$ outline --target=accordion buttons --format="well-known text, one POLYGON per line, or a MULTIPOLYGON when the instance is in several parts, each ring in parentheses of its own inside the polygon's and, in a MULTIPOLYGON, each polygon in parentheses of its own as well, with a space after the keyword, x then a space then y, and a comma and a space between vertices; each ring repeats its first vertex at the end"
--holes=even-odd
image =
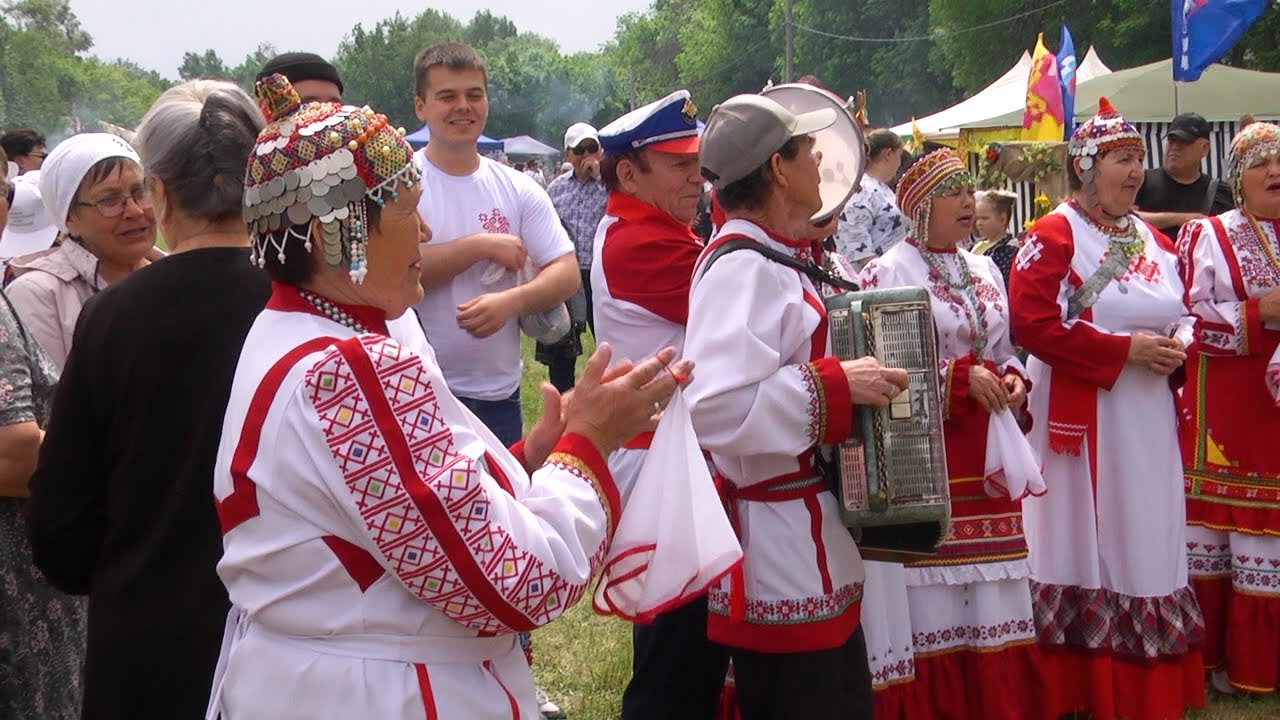
POLYGON ((890 419, 895 420, 906 420, 912 417, 911 389, 907 388, 898 394, 891 402, 889 408, 890 419))

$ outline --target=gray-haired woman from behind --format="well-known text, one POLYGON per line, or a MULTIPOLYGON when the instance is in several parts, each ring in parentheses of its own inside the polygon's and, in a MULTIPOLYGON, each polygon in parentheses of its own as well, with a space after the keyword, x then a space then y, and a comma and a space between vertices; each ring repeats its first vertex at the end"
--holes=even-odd
POLYGON ((143 118, 136 140, 157 221, 173 253, 94 296, 81 313, 31 487, 29 531, 36 564, 57 588, 90 597, 83 717, 201 717, 205 709, 229 603, 214 569, 221 555, 221 534, 213 501, 211 480, 222 420, 242 340, 269 295, 269 280, 249 262, 250 241, 241 213, 246 163, 264 119, 252 100, 232 83, 196 79, 165 91, 143 118))

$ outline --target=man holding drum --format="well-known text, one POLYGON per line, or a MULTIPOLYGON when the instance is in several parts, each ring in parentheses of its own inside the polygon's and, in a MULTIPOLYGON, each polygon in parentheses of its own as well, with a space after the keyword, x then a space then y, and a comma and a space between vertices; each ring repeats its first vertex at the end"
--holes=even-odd
POLYGON ((709 638, 731 647, 741 717, 871 718, 872 699, 865 643, 859 623, 864 568, 851 536, 839 518, 836 501, 814 467, 814 445, 841 441, 850 435, 854 404, 885 405, 908 385, 907 372, 883 367, 872 357, 844 362, 831 355, 823 296, 829 291, 806 273, 751 251, 727 252, 709 264, 710 255, 731 239, 747 239, 798 263, 813 264, 821 259, 821 240, 810 219, 822 206, 813 134, 830 126, 837 118, 833 108, 796 115, 762 95, 738 95, 713 109, 701 139, 700 160, 703 175, 712 182, 727 219, 700 258, 690 298, 685 355, 696 360, 700 371, 685 390, 700 443, 710 452, 745 553, 742 567, 709 591, 709 638))

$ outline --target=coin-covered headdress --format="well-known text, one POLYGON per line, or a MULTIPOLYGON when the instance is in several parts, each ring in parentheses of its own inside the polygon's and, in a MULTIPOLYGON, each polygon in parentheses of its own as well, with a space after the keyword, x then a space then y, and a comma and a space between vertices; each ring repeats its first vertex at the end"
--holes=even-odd
POLYGON ((1254 122, 1244 128, 1233 138, 1226 173, 1238 206, 1243 206, 1242 179, 1244 171, 1266 158, 1280 154, 1280 126, 1266 122, 1254 122))
POLYGON ((1068 159, 1080 157, 1080 177, 1087 204, 1090 208, 1097 204, 1097 192, 1094 183, 1096 170, 1095 163, 1100 156, 1112 150, 1123 149, 1145 150, 1142 136, 1133 124, 1127 121, 1104 96, 1099 101, 1098 113, 1077 127, 1068 143, 1068 159))
POLYGON ((259 103, 270 122, 259 134, 247 167, 243 216, 255 241, 251 261, 263 268, 269 251, 283 264, 290 238, 301 241, 306 251, 311 253, 313 220, 319 220, 324 261, 331 267, 346 266, 353 283, 362 283, 367 272, 366 247, 369 236, 367 203, 382 204, 398 196, 398 183, 411 187, 421 178, 402 130, 390 127, 387 117, 368 108, 329 102, 302 103, 297 92, 285 77, 277 73, 256 83, 259 103))

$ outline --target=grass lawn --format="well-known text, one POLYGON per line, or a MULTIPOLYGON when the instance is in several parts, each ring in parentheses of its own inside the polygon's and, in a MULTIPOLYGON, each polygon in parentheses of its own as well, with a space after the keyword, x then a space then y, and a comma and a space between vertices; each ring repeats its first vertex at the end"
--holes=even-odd
MULTIPOLYGON (((534 674, 539 684, 567 714, 570 720, 614 720, 619 717, 621 694, 629 677, 631 656, 630 625, 622 621, 597 615, 592 611, 589 594, 556 621, 534 633, 534 674)), ((1187 715, 1195 720, 1274 720, 1280 717, 1280 697, 1272 695, 1259 698, 1220 695, 1210 692, 1207 709, 1187 715)), ((527 431, 539 415, 541 404, 539 386, 547 377, 547 368, 533 359, 533 342, 521 336, 525 370, 522 386, 524 424, 527 431)), ((585 352, 589 354, 593 347, 589 333, 584 335, 585 352)), ((585 355, 579 358, 578 368, 580 372, 585 355)))

